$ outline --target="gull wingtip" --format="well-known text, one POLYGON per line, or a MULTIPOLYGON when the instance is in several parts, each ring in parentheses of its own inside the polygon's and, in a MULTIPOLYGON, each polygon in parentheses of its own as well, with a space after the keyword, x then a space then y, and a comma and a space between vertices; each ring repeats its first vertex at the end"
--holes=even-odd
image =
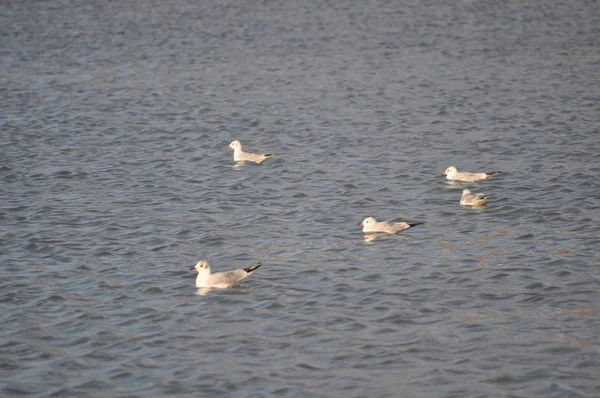
POLYGON ((261 262, 257 262, 256 264, 249 266, 251 267, 244 268, 244 272, 245 271, 249 273, 250 273, 254 271, 259 268, 262 264, 261 262))

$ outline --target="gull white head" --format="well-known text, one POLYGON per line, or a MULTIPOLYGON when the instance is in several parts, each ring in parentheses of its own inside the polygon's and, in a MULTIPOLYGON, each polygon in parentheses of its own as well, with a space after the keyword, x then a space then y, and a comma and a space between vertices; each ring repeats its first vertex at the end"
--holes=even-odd
POLYGON ((457 171, 456 167, 452 166, 449 166, 443 173, 442 171, 442 175, 446 175, 446 176, 451 178, 453 176, 457 173, 457 171))
POLYGON ((357 226, 361 226, 365 228, 367 228, 372 225, 373 225, 378 221, 372 217, 367 217, 361 222, 357 224, 357 226))
POLYGON ((469 194, 472 192, 468 189, 463 189, 462 193, 463 195, 468 194, 469 194))
POLYGON ((199 261, 189 270, 197 270, 199 274, 201 273, 205 273, 209 274, 211 273, 211 269, 209 264, 205 261, 199 261))
POLYGON ((242 146, 240 142, 241 141, 235 140, 230 143, 230 144, 226 146, 226 148, 230 148, 236 150, 242 150, 242 146))

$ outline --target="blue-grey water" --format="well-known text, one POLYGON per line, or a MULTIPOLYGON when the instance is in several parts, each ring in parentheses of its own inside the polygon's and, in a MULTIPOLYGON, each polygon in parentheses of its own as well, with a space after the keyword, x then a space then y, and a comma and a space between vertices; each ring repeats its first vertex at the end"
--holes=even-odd
POLYGON ((159 397, 600 397, 600 9, 597 1, 466 1, 194 1, 7 0, 0 2, 0 395, 4 397, 159 397), (204 258, 218 271, 264 263, 241 287, 197 293, 190 266, 204 258), (398 235, 365 238, 356 224, 366 216, 425 223, 398 235), (278 154, 261 165, 234 166, 231 150, 223 148, 233 139, 240 139, 248 151, 278 154), (476 184, 448 184, 439 173, 452 164, 465 171, 505 171, 476 184), (485 210, 460 207, 461 190, 467 187, 490 196, 485 210))

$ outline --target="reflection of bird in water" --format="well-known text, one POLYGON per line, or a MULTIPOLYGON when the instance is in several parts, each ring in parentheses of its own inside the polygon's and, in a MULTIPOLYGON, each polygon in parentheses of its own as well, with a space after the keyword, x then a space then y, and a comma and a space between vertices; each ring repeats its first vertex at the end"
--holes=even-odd
POLYGON ((227 288, 235 286, 253 273, 253 271, 261 266, 260 262, 247 268, 241 269, 237 269, 225 272, 211 273, 211 268, 207 261, 200 261, 193 267, 189 270, 197 270, 198 272, 195 283, 197 288, 206 288, 210 287, 219 288, 227 288))
POLYGON ((239 162, 250 161, 259 164, 268 159, 276 155, 274 154, 255 154, 242 151, 242 146, 241 141, 235 140, 225 147, 230 148, 234 150, 234 155, 233 153, 234 161, 239 162))
POLYGON ((375 218, 371 217, 367 217, 361 222, 356 225, 363 227, 362 233, 397 233, 417 225, 420 225, 424 223, 414 223, 410 224, 406 222, 402 221, 396 222, 390 221, 378 222, 375 218))
POLYGON ((383 235, 387 235, 383 233, 369 233, 363 235, 364 241, 365 243, 369 243, 371 242, 377 238, 383 235))
POLYGON ((466 206, 483 206, 487 203, 487 198, 485 194, 481 193, 473 193, 468 189, 464 189, 460 200, 460 204, 466 206))
POLYGON ((446 175, 446 179, 451 180, 460 181, 473 182, 486 179, 492 175, 501 173, 500 171, 488 172, 490 173, 482 172, 458 172, 455 166, 449 166, 441 175, 446 175))

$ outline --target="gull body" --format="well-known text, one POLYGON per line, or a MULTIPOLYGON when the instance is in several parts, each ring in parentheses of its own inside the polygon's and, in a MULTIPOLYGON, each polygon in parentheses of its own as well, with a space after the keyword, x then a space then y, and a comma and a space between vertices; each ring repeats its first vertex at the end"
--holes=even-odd
POLYGON ((500 171, 490 172, 489 173, 483 172, 461 172, 457 171, 456 167, 450 165, 441 175, 445 175, 447 180, 458 181, 473 182, 482 180, 486 179, 492 175, 501 173, 500 171))
POLYGON ((487 196, 483 193, 473 193, 468 189, 464 189, 460 200, 460 204, 466 206, 481 206, 485 205, 487 201, 487 196))
POLYGON ((225 147, 230 148, 234 150, 234 155, 233 153, 234 161, 239 162, 250 161, 259 164, 268 159, 276 155, 274 154, 255 154, 242 151, 242 146, 241 141, 235 140, 225 147))
POLYGON ((231 270, 232 271, 212 273, 210 265, 205 261, 200 261, 189 270, 198 270, 198 274, 196 278, 195 285, 198 288, 214 287, 215 288, 227 288, 235 286, 252 274, 254 270, 255 270, 261 266, 260 262, 247 268, 231 270))
POLYGON ((389 233, 394 234, 423 223, 412 223, 412 224, 402 221, 398 222, 388 221, 378 222, 375 218, 371 217, 367 217, 361 222, 356 225, 363 227, 362 233, 389 233))

